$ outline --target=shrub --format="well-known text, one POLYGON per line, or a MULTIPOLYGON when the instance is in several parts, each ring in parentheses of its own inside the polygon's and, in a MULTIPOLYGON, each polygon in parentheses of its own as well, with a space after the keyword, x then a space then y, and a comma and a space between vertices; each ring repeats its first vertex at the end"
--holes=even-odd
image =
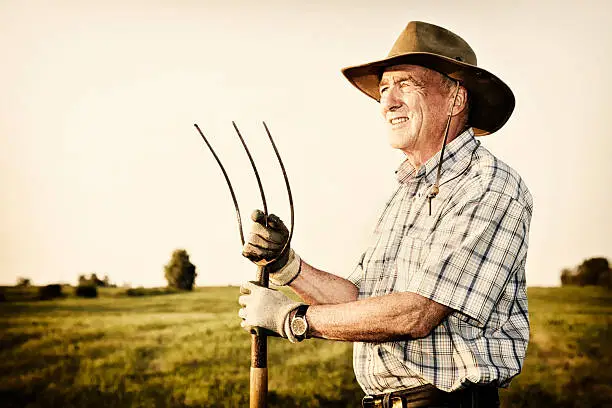
POLYGON ((77 297, 90 298, 96 298, 98 295, 98 291, 97 286, 93 285, 79 285, 76 289, 75 293, 77 297))
POLYGON ((159 294, 157 289, 155 290, 147 289, 143 287, 139 287, 135 288, 131 288, 126 291, 127 296, 132 296, 136 297, 143 296, 159 294))
POLYGON ((125 295, 134 297, 162 295, 176 293, 177 291, 172 288, 150 288, 139 287, 135 288, 130 288, 126 290, 125 295))
POLYGON ((51 284, 39 287, 39 300, 49 300, 62 297, 62 289, 61 285, 57 284, 51 284))

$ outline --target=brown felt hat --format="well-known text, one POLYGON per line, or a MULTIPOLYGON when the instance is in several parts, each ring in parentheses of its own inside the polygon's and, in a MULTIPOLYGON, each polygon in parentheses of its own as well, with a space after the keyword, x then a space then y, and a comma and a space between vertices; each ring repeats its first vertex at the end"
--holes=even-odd
POLYGON ((407 64, 422 66, 439 72, 459 81, 468 91, 470 102, 470 110, 468 124, 474 128, 474 133, 478 136, 490 134, 501 128, 510 117, 515 105, 515 98, 509 87, 495 75, 477 66, 476 55, 470 46, 459 36, 439 26, 423 22, 409 22, 396 41, 386 58, 366 64, 344 68, 342 72, 354 86, 375 100, 380 101, 379 88, 380 77, 386 68, 396 65, 407 64))

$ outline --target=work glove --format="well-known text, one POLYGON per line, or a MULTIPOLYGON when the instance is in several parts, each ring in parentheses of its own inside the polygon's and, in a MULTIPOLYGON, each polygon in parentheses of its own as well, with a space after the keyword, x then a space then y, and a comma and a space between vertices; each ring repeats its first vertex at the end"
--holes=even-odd
POLYGON ((294 343, 298 341, 291 331, 289 319, 291 313, 294 309, 303 304, 292 300, 280 291, 259 286, 251 282, 242 285, 240 289, 241 295, 239 298, 239 303, 242 307, 239 311, 238 315, 242 318, 241 327, 250 332, 256 327, 263 328, 277 333, 282 337, 287 338, 294 343))
POLYGON ((281 286, 288 284, 296 278, 300 271, 301 259, 292 249, 288 247, 281 253, 285 244, 289 238, 289 232, 280 218, 273 214, 268 215, 268 224, 266 227, 265 218, 265 214, 259 210, 255 210, 251 216, 253 222, 251 232, 243 248, 242 254, 251 261, 260 266, 267 266, 270 280, 274 285, 281 286))

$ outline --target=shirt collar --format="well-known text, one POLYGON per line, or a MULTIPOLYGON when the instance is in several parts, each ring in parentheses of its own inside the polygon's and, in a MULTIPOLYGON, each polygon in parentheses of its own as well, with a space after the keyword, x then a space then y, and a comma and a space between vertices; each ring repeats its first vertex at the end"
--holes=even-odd
MULTIPOLYGON (((455 166, 455 164, 471 156, 472 152, 481 143, 475 139, 472 128, 469 128, 446 145, 441 171, 441 184, 450 177, 453 177, 464 170, 464 166, 455 166)), ((440 150, 438 152, 417 169, 416 171, 410 162, 406 160, 400 165, 396 172, 396 177, 399 183, 406 184, 414 180, 419 180, 423 178, 429 182, 434 183, 436 176, 437 168, 440 156, 440 150)))

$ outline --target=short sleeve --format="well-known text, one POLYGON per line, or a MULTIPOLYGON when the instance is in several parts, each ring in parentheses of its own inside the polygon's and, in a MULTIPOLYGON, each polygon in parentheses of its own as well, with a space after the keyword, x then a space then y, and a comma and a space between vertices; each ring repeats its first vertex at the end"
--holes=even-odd
POLYGON ((361 256, 359 261, 353 270, 346 278, 348 280, 354 284, 357 288, 360 288, 360 285, 363 278, 364 273, 363 266, 363 262, 365 255, 365 251, 361 256))
POLYGON ((523 262, 527 251, 527 235, 531 215, 527 208, 508 195, 489 191, 478 198, 456 204, 442 216, 437 226, 423 244, 420 267, 412 272, 407 283, 407 291, 416 293, 453 309, 475 320, 478 326, 483 327, 487 322, 504 289, 519 265, 523 262))

